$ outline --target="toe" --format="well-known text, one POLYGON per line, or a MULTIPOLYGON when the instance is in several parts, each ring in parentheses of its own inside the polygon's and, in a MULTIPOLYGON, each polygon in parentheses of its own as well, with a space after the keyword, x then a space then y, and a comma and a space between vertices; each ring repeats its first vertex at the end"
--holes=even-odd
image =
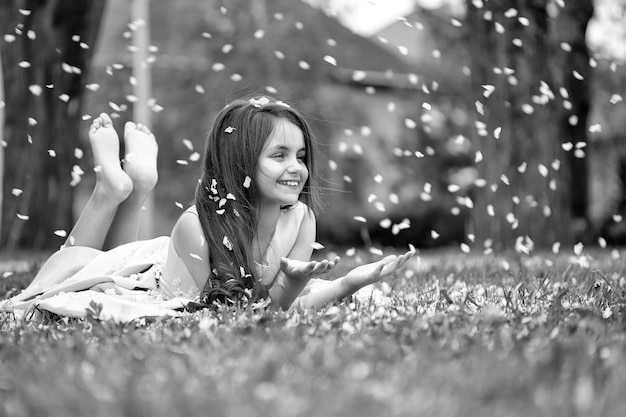
POLYGON ((112 121, 110 117, 107 113, 101 113, 99 117, 100 120, 102 125, 108 127, 108 126, 112 126, 112 121))
POLYGON ((125 123, 125 130, 127 131, 138 128, 137 127, 137 126, 134 122, 130 121, 129 121, 125 123))

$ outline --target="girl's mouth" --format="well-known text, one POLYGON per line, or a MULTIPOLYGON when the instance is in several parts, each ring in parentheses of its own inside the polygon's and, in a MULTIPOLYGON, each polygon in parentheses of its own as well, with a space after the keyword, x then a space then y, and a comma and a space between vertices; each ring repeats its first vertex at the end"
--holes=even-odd
POLYGON ((296 187, 299 185, 299 181, 293 180, 291 180, 283 181, 280 180, 276 182, 280 183, 279 184, 291 187, 296 187))

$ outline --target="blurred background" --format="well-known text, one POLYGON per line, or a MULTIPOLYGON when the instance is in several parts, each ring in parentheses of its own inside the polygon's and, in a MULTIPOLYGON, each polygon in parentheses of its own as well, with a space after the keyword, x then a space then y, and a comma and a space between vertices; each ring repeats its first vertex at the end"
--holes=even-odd
POLYGON ((538 247, 556 250, 578 244, 607 246, 624 244, 626 235, 621 218, 626 207, 623 186, 626 175, 626 109, 623 99, 626 82, 626 4, 623 0, 537 1, 522 5, 518 1, 448 0, 365 1, 347 0, 168 0, 10 1, 0 4, 0 58, 2 62, 1 133, 2 216, 0 246, 5 249, 59 247, 89 195, 94 183, 87 130, 92 118, 101 112, 111 113, 120 132, 126 120, 139 120, 151 127, 159 142, 159 184, 145 214, 144 237, 168 235, 178 215, 192 202, 205 135, 217 111, 233 98, 254 93, 278 96, 304 112, 312 125, 321 149, 325 208, 318 216, 318 241, 325 246, 374 248, 412 244, 420 248, 448 246, 487 253, 509 247, 526 254, 538 247))

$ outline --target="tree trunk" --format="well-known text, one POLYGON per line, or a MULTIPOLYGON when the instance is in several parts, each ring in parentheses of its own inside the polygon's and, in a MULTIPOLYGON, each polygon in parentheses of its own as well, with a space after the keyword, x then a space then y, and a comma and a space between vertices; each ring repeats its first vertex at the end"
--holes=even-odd
POLYGON ((475 142, 484 159, 476 164, 480 177, 486 181, 486 186, 476 189, 474 197, 473 226, 477 242, 490 240, 496 249, 514 246, 522 238, 526 246, 548 247, 557 242, 569 244, 573 241, 570 225, 572 199, 570 162, 562 148, 562 142, 567 142, 561 123, 563 113, 551 67, 552 49, 549 34, 548 0, 509 0, 485 1, 481 8, 477 8, 478 2, 468 0, 468 24, 472 63, 472 82, 478 117, 475 142))
POLYGON ((94 50, 105 0, 76 1, 72 0, 7 0, 0 3, 0 25, 4 33, 14 37, 0 42, 6 99, 5 137, 7 142, 4 184, 4 198, 0 246, 6 248, 50 248, 62 242, 53 236, 56 230, 70 230, 73 222, 72 210, 73 190, 71 184, 71 169, 77 162, 74 150, 78 147, 82 104, 89 67, 94 50))
MULTIPOLYGON (((594 13, 593 0, 579 0, 575 2, 564 2, 563 7, 558 9, 558 14, 554 20, 554 27, 552 33, 552 42, 555 48, 553 68, 555 78, 565 93, 566 107, 562 113, 560 121, 565 134, 564 142, 569 141, 577 146, 584 146, 587 140, 587 121, 590 110, 591 102, 590 84, 591 70, 589 64, 590 57, 586 42, 586 32, 587 26, 594 13)), ((578 152, 574 151, 568 152, 567 156, 571 169, 571 177, 570 190, 572 197, 572 214, 577 238, 584 239, 583 234, 592 235, 594 231, 589 230, 590 226, 588 220, 588 190, 589 178, 587 159, 584 155, 588 152, 589 147, 581 147, 578 152)))

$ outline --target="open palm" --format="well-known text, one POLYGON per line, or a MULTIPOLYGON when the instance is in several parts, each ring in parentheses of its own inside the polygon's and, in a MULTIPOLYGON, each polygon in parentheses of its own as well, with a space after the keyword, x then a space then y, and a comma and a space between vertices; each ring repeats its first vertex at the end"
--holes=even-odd
POLYGON ((321 261, 304 261, 294 260, 287 258, 282 258, 280 265, 281 270, 288 278, 296 280, 308 280, 314 277, 328 272, 335 268, 340 259, 339 257, 336 257, 330 261, 325 259, 321 261))
POLYGON ((392 274, 405 264, 416 252, 415 250, 411 250, 399 256, 393 255, 388 256, 379 261, 357 267, 351 270, 345 277, 345 284, 350 287, 359 288, 378 281, 392 274))

